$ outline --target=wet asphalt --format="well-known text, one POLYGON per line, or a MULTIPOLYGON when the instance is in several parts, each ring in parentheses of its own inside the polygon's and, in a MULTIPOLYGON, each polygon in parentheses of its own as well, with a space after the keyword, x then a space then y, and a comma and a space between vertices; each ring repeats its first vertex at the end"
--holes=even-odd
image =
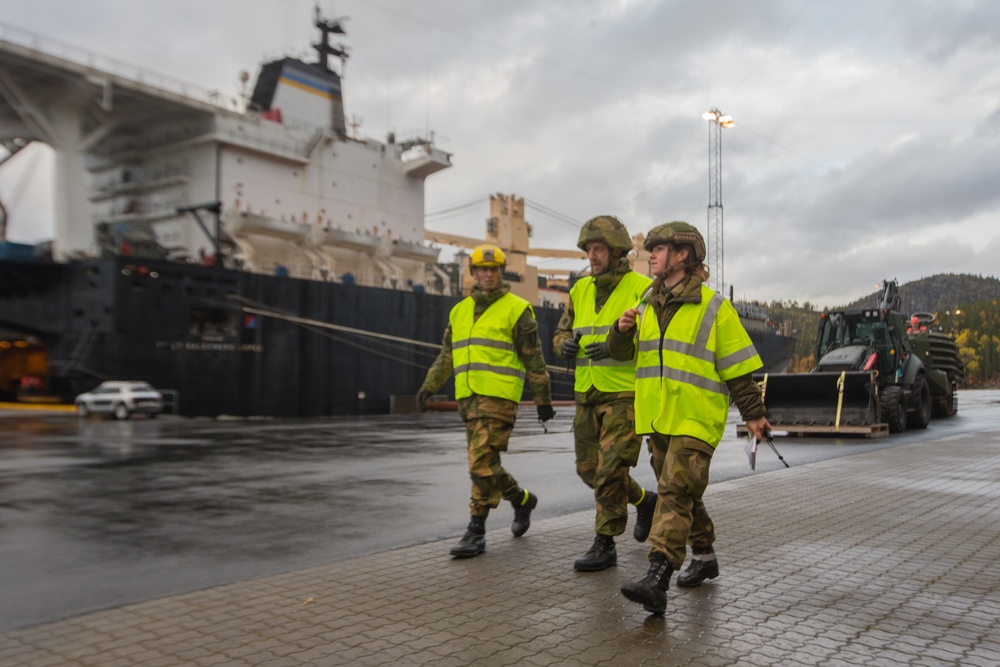
MULTIPOLYGON (((169 417, 118 422, 60 414, 0 412, 0 633, 88 612, 457 536, 467 521, 468 486, 464 430, 455 413, 307 420, 204 420, 169 417)), ((525 413, 515 429, 504 465, 521 483, 541 496, 536 518, 563 516, 593 507, 592 494, 575 475, 571 427, 573 407, 560 407, 546 431, 525 413)), ((858 438, 777 438, 774 445, 792 466, 995 427, 1000 391, 961 392, 958 417, 932 423, 929 429, 873 440, 858 438)), ((713 483, 748 475, 780 474, 785 468, 774 453, 762 447, 753 473, 735 431, 736 412, 711 468, 713 483)), ((633 475, 648 489, 655 485, 644 453, 633 475)), ((507 525, 513 513, 505 503, 490 516, 489 523, 507 525)))

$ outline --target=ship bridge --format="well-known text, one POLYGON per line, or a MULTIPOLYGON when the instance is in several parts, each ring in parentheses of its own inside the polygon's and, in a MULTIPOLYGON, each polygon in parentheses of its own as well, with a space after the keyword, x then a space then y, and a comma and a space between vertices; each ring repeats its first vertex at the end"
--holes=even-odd
MULTIPOLYGON (((57 260, 94 250, 94 231, 88 219, 80 220, 94 198, 85 180, 87 172, 101 156, 148 148, 151 142, 171 143, 203 133, 220 111, 238 112, 238 101, 222 98, 204 89, 0 24, 0 142, 9 152, 8 158, 32 142, 44 142, 55 150, 55 240, 53 251, 57 260), (161 136, 149 136, 149 127, 160 128, 161 136)), ((117 180, 129 181, 129 173, 117 180)))
POLYGON ((181 125, 186 121, 206 121, 220 109, 239 110, 238 100, 221 98, 217 94, 165 76, 147 71, 0 24, 0 140, 12 151, 24 142, 41 141, 57 149, 73 140, 89 148, 106 141, 109 135, 138 132, 149 122, 159 123, 168 118, 181 125), (66 120, 71 120, 80 127, 69 127, 66 120))

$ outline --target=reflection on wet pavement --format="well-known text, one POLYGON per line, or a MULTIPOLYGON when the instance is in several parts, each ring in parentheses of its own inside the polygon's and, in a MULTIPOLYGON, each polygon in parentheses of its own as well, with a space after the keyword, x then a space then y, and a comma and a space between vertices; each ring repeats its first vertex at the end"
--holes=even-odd
MULTIPOLYGON (((88 611, 461 535, 467 520, 469 488, 464 429, 454 412, 421 415, 319 420, 196 420, 166 417, 123 421, 81 420, 73 416, 0 416, 0 589, 5 593, 0 612, 0 632, 88 611)), ((560 408, 546 433, 537 422, 524 418, 517 424, 504 463, 521 483, 539 494, 538 519, 592 509, 594 496, 575 475, 571 408, 560 408)), ((850 439, 780 439, 777 446, 793 467, 828 458, 914 443, 931 437, 947 439, 991 427, 999 392, 961 392, 959 416, 919 432, 909 432, 877 441, 850 439)), ((783 474, 778 460, 765 452, 751 474, 740 442, 733 435, 721 444, 712 463, 712 482, 748 475, 783 474)), ((488 520, 488 539, 509 539, 510 507, 504 502, 488 520)), ((644 455, 632 475, 649 489, 655 486, 644 455)), ((592 525, 581 526, 581 549, 592 539, 592 525)))
MULTIPOLYGON (((0 630, 91 609, 339 559, 441 537, 464 526, 468 493, 464 429, 454 413, 333 420, 192 420, 168 417, 114 421, 60 415, 0 418, 0 550, 0 586, 11 603, 0 614, 0 630), (53 590, 43 580, 59 581, 53 590)), ((526 443, 542 429, 529 422, 519 426, 517 438, 526 443)), ((571 449, 550 439, 545 456, 571 456, 571 449)))

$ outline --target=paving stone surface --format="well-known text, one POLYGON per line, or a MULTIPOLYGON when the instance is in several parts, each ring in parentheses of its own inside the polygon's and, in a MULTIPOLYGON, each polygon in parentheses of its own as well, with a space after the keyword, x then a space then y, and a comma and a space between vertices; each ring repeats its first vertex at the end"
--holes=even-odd
POLYGON ((592 542, 592 514, 585 512, 533 523, 526 537, 512 538, 507 515, 487 523, 487 552, 473 559, 453 560, 447 554, 452 541, 431 543, 114 609, 0 635, 0 664, 8 667, 234 665, 302 666, 455 665, 754 665, 997 665, 1000 661, 1000 533, 1000 431, 898 447, 711 485, 705 499, 719 532, 720 577, 695 589, 669 589, 667 614, 654 617, 620 595, 620 584, 645 574, 647 548, 624 536, 618 540, 618 566, 598 573, 575 573, 571 564, 592 542))

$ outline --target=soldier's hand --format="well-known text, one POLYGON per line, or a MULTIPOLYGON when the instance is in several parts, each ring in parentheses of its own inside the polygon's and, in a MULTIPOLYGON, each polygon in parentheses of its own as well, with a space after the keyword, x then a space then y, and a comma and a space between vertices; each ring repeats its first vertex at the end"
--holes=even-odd
POLYGON ((618 331, 624 334, 628 332, 635 327, 636 321, 639 311, 635 308, 630 308, 622 314, 617 323, 618 331))
POLYGON ((428 401, 432 394, 431 392, 424 389, 420 389, 416 395, 416 399, 417 407, 420 412, 426 411, 426 405, 428 401))
POLYGON ((610 355, 604 342, 595 342, 585 346, 584 351, 585 355, 593 361, 604 359, 609 357, 610 355))
POLYGON ((552 405, 547 404, 545 405, 538 405, 537 408, 538 419, 542 422, 546 422, 550 420, 555 416, 555 412, 552 405))
POLYGON ((562 356, 568 359, 575 359, 578 355, 580 348, 578 340, 574 339, 569 339, 562 342, 561 351, 562 356))
POLYGON ((763 442, 769 435, 771 428, 771 423, 763 416, 756 419, 748 420, 746 422, 748 430, 756 437, 758 441, 763 442))

